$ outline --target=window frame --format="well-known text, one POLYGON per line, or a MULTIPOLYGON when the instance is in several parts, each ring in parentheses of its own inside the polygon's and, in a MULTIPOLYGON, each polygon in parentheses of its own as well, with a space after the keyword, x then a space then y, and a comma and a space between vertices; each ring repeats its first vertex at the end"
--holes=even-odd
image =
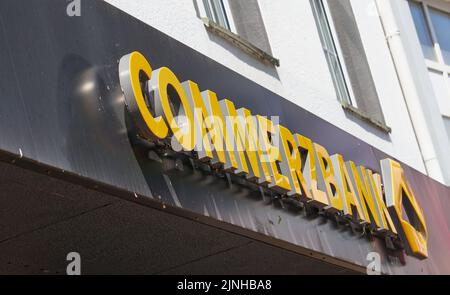
MULTIPOLYGON (((212 0, 196 0, 197 5, 199 9, 200 17, 208 18, 209 19, 215 23, 223 28, 232 32, 233 33, 237 34, 237 30, 234 21, 230 6, 228 0, 218 0, 221 2, 223 10, 222 12, 227 22, 228 26, 222 26, 224 25, 218 23, 213 19, 211 19, 208 15, 207 9, 204 4, 204 1, 211 3, 212 0)), ((212 11, 210 11, 210 14, 212 14, 212 11)))
POLYGON ((431 39, 435 53, 437 61, 430 60, 424 56, 424 58, 427 68, 436 71, 443 73, 443 77, 450 77, 450 66, 445 63, 444 57, 441 50, 431 18, 430 12, 430 8, 446 13, 450 16, 450 10, 447 10, 443 5, 439 5, 434 2, 426 0, 408 0, 414 2, 420 4, 423 11, 428 31, 429 29, 431 39))
MULTIPOLYGON (((446 13, 450 16, 450 7, 446 4, 442 4, 433 0, 407 0, 409 1, 420 4, 424 14, 426 24, 429 31, 436 57, 436 61, 431 60, 423 56, 426 66, 428 72, 432 71, 438 74, 440 74, 444 82, 448 89, 448 93, 450 93, 450 65, 446 63, 439 44, 431 17, 430 12, 430 8, 446 13)), ((441 110, 441 115, 445 117, 450 118, 445 110, 441 110)), ((413 18, 414 27, 415 23, 413 18)), ((413 28, 417 31, 416 27, 413 28)))
MULTIPOLYGON (((329 32, 331 36, 331 41, 336 52, 337 53, 332 52, 322 44, 321 45, 325 55, 330 54, 336 55, 339 66, 343 76, 343 81, 346 85, 342 85, 346 88, 348 95, 348 99, 340 96, 338 89, 336 89, 337 98, 341 103, 349 105, 355 108, 358 108, 351 82, 345 62, 342 62, 345 60, 342 52, 340 44, 338 39, 336 30, 327 1, 319 0, 311 0, 317 2, 321 3, 317 5, 322 5, 325 15, 325 21, 328 27, 329 32)), ((333 80, 334 80, 332 70, 330 68, 330 73, 333 80)), ((321 25, 318 25, 319 30, 323 30, 322 29, 321 25)), ((328 57, 324 57, 327 59, 327 63, 329 64, 328 57)), ((333 81, 333 84, 339 82, 337 81, 333 81)), ((322 31, 318 34, 324 34, 322 31)), ((316 15, 318 13, 312 12, 316 15)))
MULTIPOLYGON (((202 22, 207 31, 212 33, 222 38, 241 50, 257 59, 263 63, 270 66, 280 67, 280 60, 274 57, 271 52, 269 53, 253 44, 251 41, 249 41, 238 33, 234 15, 229 0, 220 0, 222 5, 221 6, 225 12, 225 16, 229 26, 229 29, 217 23, 212 19, 208 17, 204 3, 206 2, 210 3, 210 0, 193 0, 197 16, 202 22)), ((266 41, 268 44, 270 51, 270 42, 267 35, 266 41)))

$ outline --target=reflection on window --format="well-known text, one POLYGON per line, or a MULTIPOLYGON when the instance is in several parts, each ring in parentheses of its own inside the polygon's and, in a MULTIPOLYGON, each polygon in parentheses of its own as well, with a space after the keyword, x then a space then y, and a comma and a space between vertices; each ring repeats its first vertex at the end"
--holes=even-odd
POLYGON ((430 17, 436 37, 438 43, 443 57, 444 62, 448 65, 450 65, 450 14, 445 13, 430 7, 429 10, 430 17))
POLYGON ((423 8, 421 4, 413 1, 409 1, 409 3, 414 22, 416 29, 422 48, 423 53, 426 58, 434 61, 436 60, 436 56, 430 30, 428 26, 423 8))

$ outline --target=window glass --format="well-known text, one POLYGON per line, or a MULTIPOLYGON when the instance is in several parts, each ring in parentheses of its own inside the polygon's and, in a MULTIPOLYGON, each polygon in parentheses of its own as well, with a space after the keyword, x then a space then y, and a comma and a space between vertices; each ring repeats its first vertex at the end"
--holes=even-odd
POLYGON ((422 48, 423 53, 425 58, 436 61, 436 55, 433 44, 429 28, 428 27, 423 8, 421 4, 413 1, 409 1, 409 5, 416 29, 422 48))
POLYGON ((440 11, 430 7, 429 12, 434 31, 442 53, 444 61, 447 65, 450 65, 450 14, 440 11))

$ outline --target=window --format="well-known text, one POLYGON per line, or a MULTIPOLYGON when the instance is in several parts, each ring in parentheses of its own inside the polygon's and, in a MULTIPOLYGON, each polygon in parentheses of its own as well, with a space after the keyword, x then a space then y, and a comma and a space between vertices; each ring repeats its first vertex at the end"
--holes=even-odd
POLYGON ((431 60, 436 60, 436 56, 430 30, 428 26, 424 11, 420 3, 410 1, 409 4, 416 28, 417 33, 422 47, 422 51, 425 57, 431 60))
POLYGON ((352 102, 349 91, 341 64, 337 49, 333 39, 330 24, 328 20, 327 15, 324 4, 321 0, 313 0, 312 3, 313 10, 316 20, 317 26, 325 55, 331 74, 335 89, 337 93, 338 99, 345 103, 352 104, 352 102))
POLYGON ((410 0, 409 4, 411 12, 417 33, 425 59, 450 66, 450 13, 445 12, 431 6, 425 2, 418 2, 410 0))
POLYGON ((412 17, 428 70, 428 72, 442 115, 450 117, 450 5, 443 7, 436 7, 429 1, 409 0, 409 5, 412 17), (444 11, 446 7, 449 11, 444 11))
POLYGON ((379 99, 357 24, 353 11, 350 0, 310 0, 324 54, 326 58, 338 99, 339 99, 344 109, 351 111, 361 118, 371 123, 382 130, 389 132, 390 128, 386 126, 379 99))
POLYGON ((444 63, 450 66, 450 14, 438 10, 431 7, 430 6, 429 11, 430 17, 436 40, 435 41, 439 46, 442 55, 442 59, 444 63))
POLYGON ((227 16, 231 13, 227 12, 227 10, 229 11, 228 1, 218 0, 201 0, 202 6, 204 13, 209 19, 213 21, 217 24, 231 31, 235 32, 234 25, 232 28, 232 20, 227 16))
POLYGON ((198 16, 202 18, 206 24, 207 28, 224 38, 228 40, 245 51, 261 59, 279 67, 279 61, 272 56, 271 49, 257 0, 194 0, 197 10, 198 16))

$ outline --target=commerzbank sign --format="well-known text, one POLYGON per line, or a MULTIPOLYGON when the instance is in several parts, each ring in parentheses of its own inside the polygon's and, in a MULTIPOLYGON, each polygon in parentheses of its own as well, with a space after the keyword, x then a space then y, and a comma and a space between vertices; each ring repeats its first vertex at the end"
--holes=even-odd
POLYGON ((292 198, 332 215, 338 215, 353 223, 368 227, 380 235, 399 236, 407 254, 423 259, 428 256, 427 243, 428 233, 423 213, 399 163, 391 159, 381 160, 381 175, 337 154, 330 156, 325 147, 298 133, 294 133, 274 120, 260 115, 255 115, 245 108, 239 108, 229 99, 219 99, 213 90, 201 90, 200 86, 193 81, 180 82, 174 73, 167 67, 153 69, 145 57, 136 51, 122 57, 119 64, 120 83, 124 94, 127 107, 135 123, 139 136, 146 140, 162 145, 166 145, 176 152, 184 153, 216 169, 233 174, 253 183, 271 190, 284 198, 292 198))

